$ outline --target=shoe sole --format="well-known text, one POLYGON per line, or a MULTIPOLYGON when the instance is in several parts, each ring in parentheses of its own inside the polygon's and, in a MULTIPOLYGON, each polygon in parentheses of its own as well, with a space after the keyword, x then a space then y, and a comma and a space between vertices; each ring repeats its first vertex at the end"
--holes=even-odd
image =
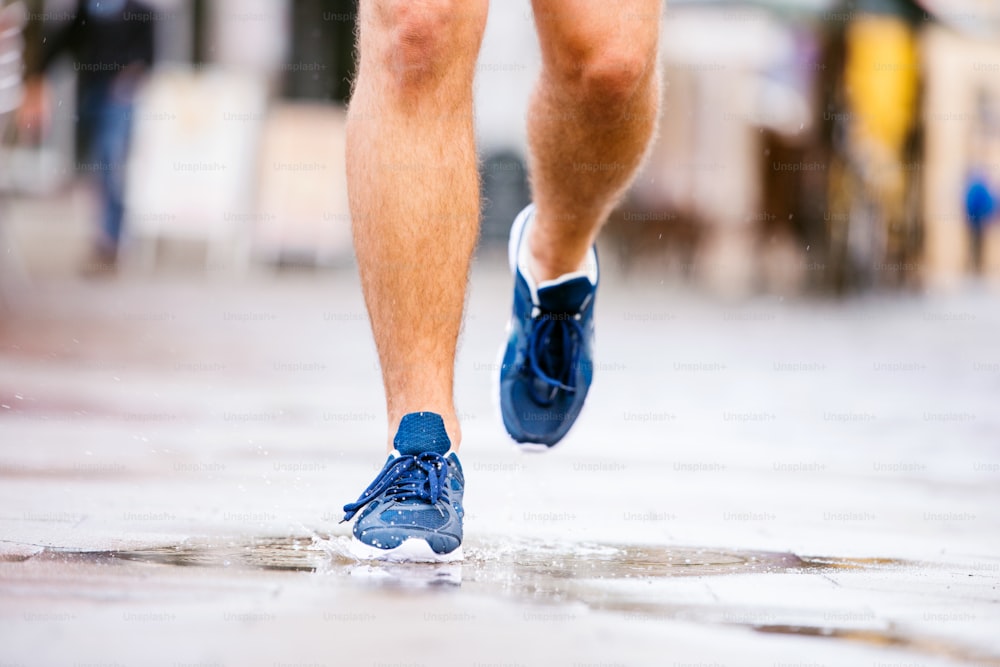
POLYGON ((359 560, 373 560, 391 562, 433 563, 445 563, 462 561, 464 557, 461 545, 451 552, 441 554, 435 553, 426 540, 417 538, 408 538, 398 546, 392 549, 381 549, 365 544, 353 536, 349 548, 352 556, 359 560))

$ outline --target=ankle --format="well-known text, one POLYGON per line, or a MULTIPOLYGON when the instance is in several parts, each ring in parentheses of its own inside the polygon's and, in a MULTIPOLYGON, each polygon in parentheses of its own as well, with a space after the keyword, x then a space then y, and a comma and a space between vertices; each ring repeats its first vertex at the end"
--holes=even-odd
POLYGON ((536 218, 526 231, 527 235, 526 241, 527 245, 526 267, 530 272, 536 285, 542 282, 556 279, 565 274, 582 270, 585 264, 586 255, 590 246, 584 246, 582 250, 574 247, 576 243, 568 243, 561 239, 540 229, 536 218))
POLYGON ((545 282, 555 280, 566 274, 577 272, 582 270, 582 263, 575 263, 547 261, 541 260, 536 256, 533 255, 529 263, 529 269, 536 285, 545 282))
POLYGON ((527 247, 526 264, 536 285, 546 281, 554 280, 564 275, 585 270, 587 265, 587 258, 591 245, 588 238, 581 243, 573 239, 563 240, 539 230, 536 220, 532 222, 527 232, 527 247))

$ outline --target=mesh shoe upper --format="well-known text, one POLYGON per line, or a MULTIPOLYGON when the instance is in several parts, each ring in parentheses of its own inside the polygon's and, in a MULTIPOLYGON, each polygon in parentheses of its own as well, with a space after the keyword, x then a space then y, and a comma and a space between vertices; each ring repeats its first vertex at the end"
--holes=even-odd
MULTIPOLYGON (((554 445, 569 431, 583 406, 592 378, 593 308, 597 285, 585 274, 572 274, 560 280, 543 283, 537 290, 533 290, 516 262, 513 266, 515 282, 513 308, 509 336, 500 371, 500 402, 504 425, 517 442, 554 445)), ((526 224, 516 225, 511 234, 522 234, 526 224)), ((512 244, 520 243, 520 239, 512 239, 512 244)), ((522 216, 531 214, 527 209, 522 216)))
POLYGON ((462 530, 464 477, 457 455, 448 452, 450 445, 441 417, 433 412, 405 414, 394 439, 395 453, 389 457, 380 473, 355 502, 344 506, 344 522, 358 515, 353 530, 354 536, 365 545, 385 550, 393 549, 409 538, 424 539, 435 553, 444 554, 455 550, 462 542, 462 530))

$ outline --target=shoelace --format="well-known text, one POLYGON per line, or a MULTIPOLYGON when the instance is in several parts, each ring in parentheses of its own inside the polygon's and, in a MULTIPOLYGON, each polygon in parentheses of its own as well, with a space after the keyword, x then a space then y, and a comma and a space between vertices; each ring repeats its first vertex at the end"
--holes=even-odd
POLYGON ((418 499, 434 505, 443 495, 447 500, 447 462, 442 455, 432 452, 425 452, 418 455, 401 455, 372 482, 355 502, 346 504, 343 508, 345 515, 341 523, 351 520, 355 514, 376 498, 385 493, 386 497, 395 500, 418 499))
POLYGON ((575 372, 580 356, 580 342, 584 337, 583 328, 573 314, 542 311, 535 319, 527 344, 527 356, 530 367, 535 376, 549 387, 549 395, 543 398, 537 394, 534 382, 529 385, 532 399, 538 404, 544 407, 551 406, 559 389, 571 393, 575 392, 576 377, 575 372), (554 339, 559 341, 557 357, 552 354, 552 343, 554 339))

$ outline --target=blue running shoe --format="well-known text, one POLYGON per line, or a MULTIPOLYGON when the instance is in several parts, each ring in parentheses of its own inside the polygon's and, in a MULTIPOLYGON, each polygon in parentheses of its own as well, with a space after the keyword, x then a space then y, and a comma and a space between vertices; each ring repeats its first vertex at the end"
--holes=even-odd
POLYGON ((464 476, 456 453, 448 453, 451 446, 442 418, 435 412, 408 413, 402 419, 394 439, 394 451, 377 477, 355 502, 344 506, 345 515, 342 522, 349 521, 357 514, 353 530, 352 550, 358 558, 396 561, 439 562, 461 560, 464 476))
POLYGON ((592 249, 582 270, 536 286, 528 270, 526 231, 533 217, 534 206, 530 205, 519 214, 512 227, 508 251, 509 262, 515 280, 512 316, 500 371, 499 387, 501 413, 505 427, 512 438, 523 445, 541 445, 551 447, 560 441, 570 429, 581 411, 592 380, 593 370, 592 352, 594 335, 593 310, 598 278, 596 250, 592 249))

